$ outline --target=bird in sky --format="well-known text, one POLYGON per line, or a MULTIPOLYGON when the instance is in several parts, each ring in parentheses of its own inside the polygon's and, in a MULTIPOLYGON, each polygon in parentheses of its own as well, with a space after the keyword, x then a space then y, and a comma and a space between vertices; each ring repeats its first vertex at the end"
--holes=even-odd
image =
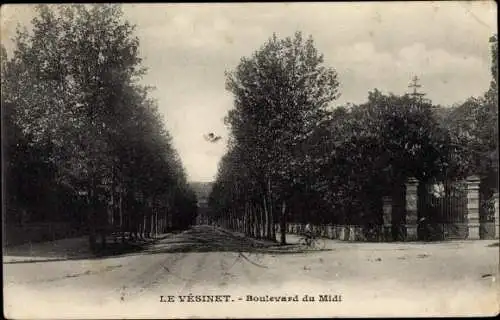
POLYGON ((204 136, 205 140, 209 142, 214 143, 218 142, 223 137, 213 134, 215 133, 211 132, 205 135, 204 136))

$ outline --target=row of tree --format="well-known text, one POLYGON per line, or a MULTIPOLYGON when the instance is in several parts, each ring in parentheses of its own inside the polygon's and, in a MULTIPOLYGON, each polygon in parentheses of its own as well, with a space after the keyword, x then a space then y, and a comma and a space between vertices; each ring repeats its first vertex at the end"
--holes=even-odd
POLYGON ((138 54, 139 40, 134 34, 134 26, 124 19, 120 5, 40 5, 32 22, 32 30, 18 28, 13 53, 10 57, 2 46, 1 62, 3 133, 3 149, 5 153, 5 171, 7 212, 6 219, 7 226, 24 220, 31 221, 68 221, 89 232, 90 247, 96 248, 96 237, 100 234, 104 245, 107 233, 114 231, 133 238, 164 231, 168 228, 183 228, 192 223, 196 214, 196 196, 189 186, 182 164, 154 100, 149 97, 150 88, 138 83, 145 72, 138 54))
MULTIPOLYGON (((360 224, 366 226, 383 223, 382 198, 389 195, 393 200, 393 223, 395 231, 404 221, 404 184, 409 177, 415 177, 422 183, 419 192, 425 192, 425 184, 461 179, 472 173, 481 175, 483 190, 490 195, 497 186, 498 162, 498 136, 496 36, 492 38, 493 66, 493 79, 491 87, 483 97, 469 99, 463 104, 449 108, 434 105, 420 94, 393 95, 375 90, 369 93, 367 102, 360 105, 352 105, 331 109, 331 104, 339 95, 339 84, 335 70, 324 65, 322 55, 317 52, 311 37, 305 40, 299 32, 294 37, 281 39, 274 36, 249 58, 243 58, 235 70, 227 74, 227 88, 234 96, 234 107, 228 114, 226 120, 230 128, 229 150, 220 163, 217 178, 210 197, 210 221, 238 230, 255 237, 276 240, 275 223, 279 223, 283 231, 288 220, 296 222, 360 224)), ((281 244, 286 242, 285 234, 281 233, 281 244)))

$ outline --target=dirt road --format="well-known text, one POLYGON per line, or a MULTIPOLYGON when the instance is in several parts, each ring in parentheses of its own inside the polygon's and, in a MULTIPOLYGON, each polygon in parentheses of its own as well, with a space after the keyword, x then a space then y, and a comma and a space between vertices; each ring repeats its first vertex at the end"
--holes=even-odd
POLYGON ((396 315, 407 316, 474 314, 498 314, 500 297, 499 274, 499 248, 494 241, 479 241, 432 243, 349 243, 329 240, 323 251, 307 250, 294 243, 298 240, 293 236, 288 237, 291 245, 281 247, 271 243, 252 240, 237 234, 207 226, 198 226, 183 233, 171 235, 149 247, 143 252, 105 258, 4 264, 4 309, 8 318, 108 318, 231 317, 255 317, 348 316, 396 315))

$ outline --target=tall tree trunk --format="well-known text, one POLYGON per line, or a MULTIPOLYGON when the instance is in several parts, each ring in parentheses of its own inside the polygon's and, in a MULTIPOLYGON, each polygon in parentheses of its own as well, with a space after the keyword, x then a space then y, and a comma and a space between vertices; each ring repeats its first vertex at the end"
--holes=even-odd
POLYGON ((265 233, 266 233, 265 237, 266 239, 270 239, 271 237, 271 226, 272 222, 270 221, 269 212, 269 207, 267 204, 266 197, 264 194, 263 201, 263 205, 265 217, 265 233))
POLYGON ((143 209, 144 211, 144 223, 143 232, 144 238, 148 238, 149 230, 149 208, 146 203, 143 209))
POLYGON ((162 209, 164 210, 163 216, 162 220, 163 218, 162 225, 162 233, 166 233, 167 231, 168 214, 168 209, 166 208, 162 209))
POLYGON ((244 203, 243 212, 243 218, 242 227, 243 231, 242 231, 246 236, 248 235, 247 232, 247 217, 246 206, 246 202, 244 203))
POLYGON ((137 213, 138 215, 137 208, 137 204, 133 201, 129 200, 129 205, 127 208, 127 216, 126 223, 127 229, 129 233, 129 240, 133 240, 136 234, 136 227, 137 213))
POLYGON ((261 228, 260 222, 261 224, 260 218, 261 216, 259 210, 259 206, 255 204, 254 205, 256 222, 256 238, 259 239, 260 239, 261 235, 261 228))
POLYGON ((283 200, 281 216, 280 223, 280 230, 281 228, 280 237, 281 237, 280 241, 281 245, 286 245, 286 206, 286 202, 287 201, 283 200))
POLYGON ((248 231, 248 235, 249 237, 253 237, 252 227, 253 225, 252 217, 251 212, 251 208, 250 203, 247 203, 247 217, 248 227, 247 225, 248 231))
POLYGON ((159 223, 158 212, 159 208, 156 208, 155 213, 155 235, 158 236, 159 232, 159 223))
POLYGON ((101 206, 101 215, 99 216, 103 217, 99 220, 101 221, 100 225, 101 245, 102 249, 106 248, 108 231, 110 226, 110 218, 108 210, 110 210, 111 209, 109 205, 108 201, 101 206))
POLYGON ((262 207, 262 205, 260 205, 261 207, 261 211, 260 209, 261 215, 261 223, 262 233, 262 237, 264 240, 267 236, 267 225, 266 216, 265 207, 262 207))
POLYGON ((164 209, 162 208, 161 207, 157 213, 158 219, 158 229, 157 234, 159 234, 163 233, 164 214, 163 211, 164 209))
POLYGON ((236 213, 237 212, 233 211, 231 217, 230 216, 231 222, 231 229, 232 231, 236 231, 237 230, 236 221, 236 213))
POLYGON ((171 208, 167 206, 166 211, 165 229, 165 232, 171 232, 171 221, 172 217, 171 208))
POLYGON ((270 178, 268 178, 267 189, 268 200, 267 202, 269 209, 268 208, 269 214, 269 218, 271 230, 270 228, 270 240, 275 241, 276 241, 276 234, 275 221, 273 213, 273 204, 272 197, 271 182, 270 178))
POLYGON ((118 205, 119 215, 119 219, 121 238, 122 242, 126 241, 125 240, 125 233, 123 217, 123 194, 120 187, 118 205))
POLYGON ((268 231, 268 211, 266 205, 264 201, 263 207, 261 211, 262 215, 263 234, 263 238, 267 240, 269 236, 268 231))
POLYGON ((244 235, 248 236, 247 231, 247 217, 246 206, 246 202, 244 202, 243 207, 243 231, 244 235))
POLYGON ((252 202, 252 216, 253 222, 254 238, 258 238, 259 231, 258 226, 258 213, 256 209, 254 204, 252 202))
POLYGON ((269 223, 269 239, 273 241, 275 241, 275 226, 272 211, 272 206, 270 201, 268 205, 269 223))
POLYGON ((139 231, 141 239, 144 239, 145 237, 145 233, 146 217, 146 213, 144 209, 144 207, 141 203, 141 209, 140 207, 141 212, 140 229, 139 231))
POLYGON ((247 236, 251 236, 251 224, 249 208, 248 202, 246 202, 245 205, 245 222, 246 224, 245 229, 245 233, 247 236))
POLYGON ((250 211, 251 229, 251 237, 256 238, 257 236, 257 229, 256 220, 256 216, 254 208, 253 203, 250 203, 249 207, 250 211))
POLYGON ((91 251, 94 252, 96 251, 96 226, 95 222, 96 216, 96 211, 95 213, 96 208, 95 193, 92 186, 88 192, 88 204, 87 208, 88 210, 87 214, 89 231, 89 246, 91 251))
POLYGON ((107 241, 107 234, 108 222, 108 218, 107 213, 105 208, 102 208, 102 222, 100 225, 100 230, 101 244, 101 248, 104 249, 106 248, 107 241))
POLYGON ((154 235, 155 225, 155 219, 154 210, 152 206, 149 210, 150 215, 150 219, 151 223, 150 224, 149 236, 151 239, 154 235))

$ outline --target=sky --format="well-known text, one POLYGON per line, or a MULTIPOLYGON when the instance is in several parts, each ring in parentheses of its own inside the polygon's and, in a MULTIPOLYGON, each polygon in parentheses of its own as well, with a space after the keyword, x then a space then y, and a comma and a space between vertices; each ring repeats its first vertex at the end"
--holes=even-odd
MULTIPOLYGON (((210 181, 215 178, 218 162, 226 150, 228 131, 223 122, 224 117, 233 104, 231 94, 225 90, 225 71, 233 70, 243 56, 251 56, 274 32, 280 37, 292 36, 298 30, 306 36, 312 35, 318 50, 325 55, 325 65, 335 69, 338 74, 341 96, 332 106, 366 102, 368 91, 377 88, 384 92, 407 93, 410 80, 415 74, 420 78, 421 90, 436 104, 451 106, 473 96, 479 96, 487 90, 491 79, 489 37, 497 31, 497 7, 494 1, 455 2, 449 1, 437 2, 281 3, 167 4, 123 4, 126 19, 135 24, 143 63, 149 70, 143 82, 156 87, 152 94, 158 101, 159 107, 191 181, 210 181), (208 143, 203 136, 211 131, 223 137, 218 143, 208 143)), ((8 39, 13 33, 16 23, 27 24, 33 14, 31 5, 2 6, 2 43, 9 47, 8 39)))

